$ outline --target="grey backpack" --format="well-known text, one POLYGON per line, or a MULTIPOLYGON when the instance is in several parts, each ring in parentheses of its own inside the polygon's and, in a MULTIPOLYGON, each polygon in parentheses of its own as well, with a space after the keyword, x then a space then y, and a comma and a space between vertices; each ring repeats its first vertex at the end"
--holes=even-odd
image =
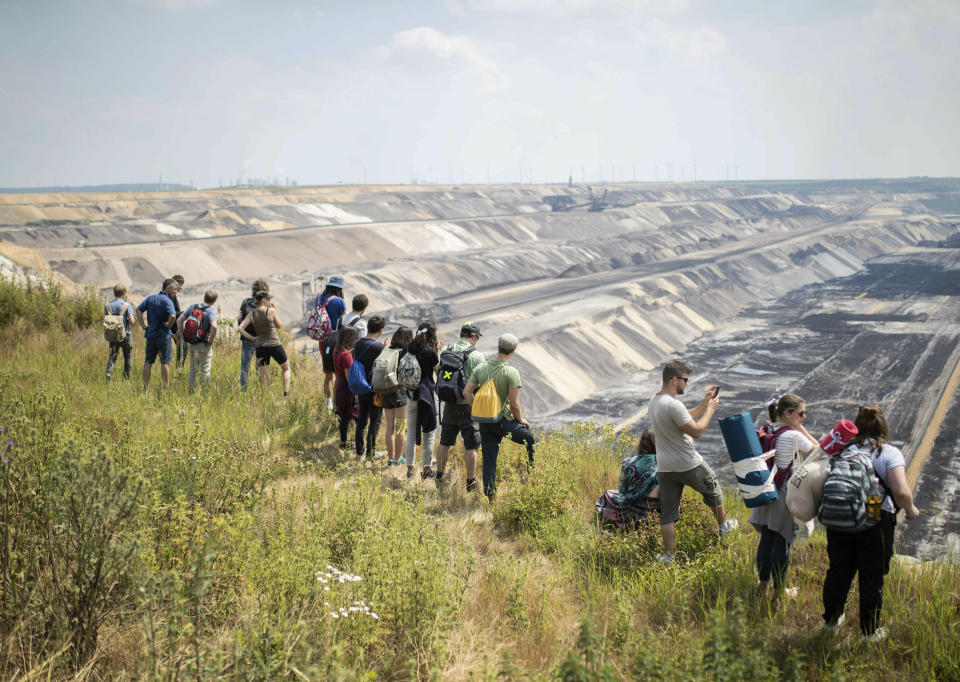
POLYGON ((844 532, 859 532, 879 523, 881 498, 877 477, 872 466, 861 457, 857 448, 852 447, 831 458, 829 472, 825 480, 817 517, 826 528, 844 532))
POLYGON ((420 365, 415 354, 408 352, 399 360, 397 371, 397 378, 400 384, 407 389, 414 390, 418 387, 421 377, 421 372, 420 365))
POLYGON ((108 303, 104 309, 104 316, 103 321, 104 337, 106 341, 114 343, 121 343, 125 340, 126 332, 124 317, 127 307, 125 302, 119 314, 114 314, 108 303))

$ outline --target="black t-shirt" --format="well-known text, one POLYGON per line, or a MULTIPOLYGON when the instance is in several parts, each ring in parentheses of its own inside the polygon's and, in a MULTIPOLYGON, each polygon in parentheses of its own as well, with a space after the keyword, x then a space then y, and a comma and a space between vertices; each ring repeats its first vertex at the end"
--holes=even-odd
MULTIPOLYGON (((416 353, 417 360, 420 366, 421 372, 421 383, 425 384, 431 387, 434 387, 434 377, 433 373, 434 369, 439 363, 439 357, 437 351, 431 347, 425 346, 416 353)), ((408 345, 407 352, 413 352, 408 345)))
POLYGON ((383 348, 383 344, 376 340, 368 337, 363 337, 355 343, 353 351, 354 361, 359 362, 365 366, 368 383, 372 378, 373 365, 383 348))

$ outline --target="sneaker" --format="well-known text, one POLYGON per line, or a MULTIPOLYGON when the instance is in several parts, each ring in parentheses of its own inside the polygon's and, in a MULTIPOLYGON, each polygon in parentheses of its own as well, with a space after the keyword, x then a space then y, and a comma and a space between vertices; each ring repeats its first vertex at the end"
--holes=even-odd
POLYGON ((435 471, 430 470, 421 473, 421 480, 436 479, 437 475, 435 471))
POLYGON ((674 554, 661 554, 657 556, 657 561, 665 565, 671 565, 674 561, 674 554))
POLYGON ((826 623, 823 627, 823 631, 828 634, 836 634, 841 626, 845 620, 845 614, 841 614, 835 623, 826 623))
POLYGON ((879 627, 874 632, 869 635, 865 634, 861 635, 861 643, 868 644, 878 643, 887 639, 888 631, 886 627, 879 627))
POLYGON ((791 598, 797 598, 798 594, 798 587, 790 587, 784 589, 784 595, 791 598))
POLYGON ((409 468, 406 474, 406 477, 408 480, 412 479, 414 475, 414 471, 410 469, 409 468))
POLYGON ((719 527, 719 531, 720 537, 725 537, 733 531, 738 528, 738 519, 728 519, 723 522, 719 527))
POLYGON ((331 411, 333 411, 333 407, 334 409, 332 398, 327 398, 326 405, 327 409, 331 411))
POLYGON ((476 478, 466 479, 466 491, 469 493, 478 490, 478 484, 476 478))

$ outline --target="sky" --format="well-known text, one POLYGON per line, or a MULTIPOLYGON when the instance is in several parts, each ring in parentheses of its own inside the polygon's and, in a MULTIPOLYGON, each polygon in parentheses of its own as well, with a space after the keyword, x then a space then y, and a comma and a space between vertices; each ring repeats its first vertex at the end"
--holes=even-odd
POLYGON ((436 0, 419 2, 264 0, 0 0, 0 186, 17 187, 158 181, 213 187, 256 178, 312 184, 433 182, 446 183, 586 182, 935 176, 960 176, 960 81, 960 3, 955 0, 792 0, 436 0))

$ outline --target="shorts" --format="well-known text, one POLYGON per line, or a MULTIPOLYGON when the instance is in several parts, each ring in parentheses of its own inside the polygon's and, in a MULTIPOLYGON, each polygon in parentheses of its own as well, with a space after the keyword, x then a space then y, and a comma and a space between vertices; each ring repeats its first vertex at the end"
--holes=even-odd
POLYGON ((287 362, 287 355, 282 345, 273 345, 269 346, 263 346, 257 347, 255 352, 258 362, 258 366, 268 366, 271 358, 281 365, 287 362))
POLYGON ((700 493, 705 503, 711 507, 720 506, 723 502, 722 492, 720 488, 718 478, 709 465, 705 462, 701 462, 697 467, 683 472, 657 472, 660 489, 661 515, 660 520, 661 526, 676 522, 679 518, 680 503, 684 486, 688 486, 700 493))
POLYGON ((165 333, 146 337, 145 354, 145 364, 152 365, 155 361, 159 353, 161 365, 168 365, 172 363, 173 359, 173 352, 170 334, 165 333))
POLYGON ((448 447, 454 446, 458 435, 462 436, 466 450, 478 450, 481 442, 480 437, 479 424, 471 419, 471 414, 469 405, 441 402, 441 416, 440 445, 448 447))
POLYGON ((394 393, 386 393, 380 394, 381 404, 384 409, 394 409, 406 406, 408 402, 408 396, 404 388, 398 388, 394 393))

